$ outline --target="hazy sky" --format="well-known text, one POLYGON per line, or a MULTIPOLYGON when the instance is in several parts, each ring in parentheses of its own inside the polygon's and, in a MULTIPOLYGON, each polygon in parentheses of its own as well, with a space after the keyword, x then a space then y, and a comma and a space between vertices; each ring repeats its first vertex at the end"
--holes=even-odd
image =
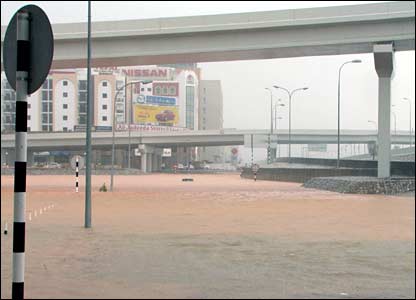
MULTIPOLYGON (((270 128, 270 93, 263 88, 276 84, 291 89, 308 86, 309 90, 296 93, 292 101, 292 128, 337 128, 336 114, 337 110, 337 79, 339 66, 345 61, 357 58, 364 60, 362 64, 350 64, 344 67, 342 73, 342 109, 341 127, 347 129, 371 129, 375 127, 367 120, 377 121, 377 78, 372 54, 359 55, 327 56, 281 59, 206 63, 201 63, 203 79, 221 79, 224 98, 224 128, 270 128)), ((264 1, 223 1, 219 2, 181 1, 158 2, 92 1, 92 20, 96 21, 150 18, 273 10, 367 3, 371 1, 280 1, 276 2, 264 1)), ((394 109, 397 115, 397 128, 405 130, 409 129, 409 104, 400 98, 406 97, 410 98, 414 109, 415 89, 415 51, 395 53, 396 63, 395 75, 392 86, 392 102, 397 105, 394 109)), ((22 6, 29 4, 36 4, 44 9, 53 23, 85 22, 87 15, 87 1, 58 2, 38 1, 1 1, 1 25, 7 25, 13 14, 22 6)), ((284 117, 280 125, 287 129, 288 108, 281 108, 280 115, 284 117)), ((275 98, 281 98, 287 105, 287 94, 282 91, 274 91, 275 98)))

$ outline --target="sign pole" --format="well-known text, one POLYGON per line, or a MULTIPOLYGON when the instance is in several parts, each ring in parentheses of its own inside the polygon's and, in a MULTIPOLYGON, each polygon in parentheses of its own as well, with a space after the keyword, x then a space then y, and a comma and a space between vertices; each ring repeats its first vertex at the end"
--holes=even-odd
POLYGON ((79 172, 79 158, 80 157, 76 156, 76 193, 78 193, 79 189, 79 178, 78 180, 79 172))
POLYGON ((253 167, 254 160, 253 149, 253 134, 251 134, 251 166, 253 167))
POLYGON ((90 66, 91 54, 91 1, 88 1, 88 36, 87 73, 87 100, 88 98, 87 107, 87 115, 86 138, 86 174, 85 197, 85 221, 84 228, 91 228, 91 149, 92 151, 91 142, 91 129, 92 109, 91 86, 91 70, 90 66))
POLYGON ((27 101, 28 95, 38 90, 48 76, 53 56, 53 32, 48 18, 42 9, 34 5, 26 5, 17 11, 10 22, 5 33, 2 55, 5 74, 10 85, 16 92, 15 131, 15 150, 16 154, 14 168, 13 247, 12 270, 12 299, 24 299, 25 243, 26 180, 27 160, 27 114, 28 106, 27 101))
POLYGON ((13 271, 12 294, 12 299, 24 299, 24 279, 25 257, 25 213, 26 191, 27 144, 27 107, 28 85, 28 77, 30 65, 30 48, 29 33, 30 29, 29 20, 29 13, 22 10, 17 13, 17 56, 16 79, 16 107, 15 130, 15 139, 16 155, 15 166, 14 189, 14 213, 13 236, 13 271))

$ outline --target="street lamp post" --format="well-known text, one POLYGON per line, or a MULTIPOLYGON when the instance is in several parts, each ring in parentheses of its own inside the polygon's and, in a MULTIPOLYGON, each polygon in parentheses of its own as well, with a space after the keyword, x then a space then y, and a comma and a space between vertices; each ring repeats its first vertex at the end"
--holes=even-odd
MULTIPOLYGON (((116 119, 115 121, 116 101, 117 97, 120 91, 126 88, 127 86, 139 83, 147 84, 153 82, 151 81, 132 81, 130 82, 125 84, 116 90, 116 92, 113 103, 113 116, 112 137, 112 159, 111 176, 110 187, 110 191, 113 191, 114 181, 114 170, 115 150, 115 129, 116 119)), ((129 136, 130 134, 130 123, 129 121, 129 126, 128 131, 129 129, 129 136)), ((131 108, 132 106, 132 102, 131 100, 130 107, 131 108)), ((129 150, 130 148, 130 139, 129 141, 129 150)), ((126 98, 126 92, 125 94, 125 100, 126 98)), ((130 118, 130 114, 128 117, 130 118)), ((129 152, 129 156, 130 158, 130 154, 129 152)))
POLYGON ((349 63, 361 63, 362 61, 357 59, 357 60, 348 61, 343 63, 340 67, 339 69, 338 84, 338 127, 337 146, 337 168, 339 168, 340 164, 340 97, 341 77, 341 71, 344 65, 348 64, 349 63))
MULTIPOLYGON (((378 133, 378 126, 376 122, 371 120, 368 120, 368 122, 374 124, 376 129, 377 135, 378 133)), ((376 141, 375 146, 373 153, 373 160, 375 160, 375 156, 377 149, 377 143, 376 141)))
POLYGON ((410 109, 409 110, 409 147, 413 146, 412 145, 412 107, 410 99, 406 97, 404 97, 403 100, 408 101, 410 109))
POLYGON ((269 147, 267 152, 268 154, 268 163, 270 163, 272 159, 271 158, 271 136, 273 133, 273 99, 272 90, 268 88, 264 88, 267 90, 269 90, 270 94, 270 106, 271 112, 270 127, 270 131, 269 140, 268 138, 269 143, 268 147, 269 147))
POLYGON ((287 92, 289 97, 289 164, 291 160, 291 101, 293 94, 297 91, 303 90, 307 90, 308 88, 309 87, 298 88, 290 92, 290 91, 285 88, 278 86, 274 85, 273 87, 277 89, 281 89, 287 92))
POLYGON ((270 134, 273 134, 273 99, 272 90, 269 88, 264 88, 270 92, 270 100, 271 116, 270 123, 271 121, 270 134))
MULTIPOLYGON (((280 104, 281 100, 280 98, 274 105, 274 125, 276 136, 276 140, 278 145, 280 145, 279 142, 278 138, 277 125, 277 107, 279 106, 283 107, 286 105, 282 103, 281 102, 280 104)), ((277 152, 280 151, 280 146, 279 149, 276 149, 276 155, 277 157, 277 152)))
MULTIPOLYGON (((284 118, 280 116, 276 118, 275 119, 275 125, 276 133, 278 128, 277 124, 277 120, 281 120, 284 118)), ((278 157, 280 157, 280 152, 281 154, 280 147, 280 143, 278 139, 278 157)))
MULTIPOLYGON (((277 108, 278 106, 285 107, 285 104, 282 103, 275 103, 274 108, 274 128, 276 132, 277 128, 277 108)), ((280 102, 280 98, 279 101, 280 102)))

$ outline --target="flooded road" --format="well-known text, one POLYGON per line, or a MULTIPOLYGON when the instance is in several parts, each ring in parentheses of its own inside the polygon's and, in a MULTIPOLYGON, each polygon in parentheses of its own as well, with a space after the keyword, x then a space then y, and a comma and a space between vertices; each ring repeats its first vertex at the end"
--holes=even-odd
MULTIPOLYGON (((240 179, 239 174, 206 175, 154 174, 140 176, 115 176, 115 192, 99 193, 98 189, 105 182, 109 188, 109 176, 93 176, 92 217, 92 229, 84 229, 84 177, 80 178, 80 193, 75 194, 74 176, 28 176, 25 297, 32 298, 365 298, 415 298, 415 198, 378 195, 348 195, 302 188, 301 184, 240 179), (192 177, 194 182, 182 182, 183 177, 192 177)), ((10 297, 11 279, 13 176, 2 176, 1 199, 1 222, 9 221, 9 235, 2 235, 1 297, 10 297)))

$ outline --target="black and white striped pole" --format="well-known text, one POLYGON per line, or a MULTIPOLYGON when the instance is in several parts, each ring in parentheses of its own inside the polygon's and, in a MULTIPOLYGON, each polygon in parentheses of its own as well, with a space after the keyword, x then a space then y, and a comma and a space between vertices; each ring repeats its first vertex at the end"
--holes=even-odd
POLYGON ((79 184, 79 178, 78 180, 79 174, 79 159, 77 155, 76 158, 76 191, 78 194, 79 184))
POLYGON ((23 10, 17 13, 17 51, 16 86, 16 107, 15 130, 15 139, 16 155, 15 166, 14 189, 14 213, 13 236, 13 270, 12 293, 12 299, 24 299, 24 278, 25 256, 25 211, 26 189, 27 140, 27 107, 28 85, 28 75, 30 64, 29 17, 29 13, 23 10))
POLYGON ((12 299, 24 299, 25 245, 25 219, 26 185, 27 147, 27 99, 28 95, 38 90, 45 80, 49 72, 53 56, 53 34, 49 19, 42 9, 34 5, 26 5, 17 11, 8 25, 4 38, 3 47, 3 63, 5 74, 10 85, 16 92, 15 143, 16 156, 14 166, 14 210, 13 233, 12 286, 12 299))

